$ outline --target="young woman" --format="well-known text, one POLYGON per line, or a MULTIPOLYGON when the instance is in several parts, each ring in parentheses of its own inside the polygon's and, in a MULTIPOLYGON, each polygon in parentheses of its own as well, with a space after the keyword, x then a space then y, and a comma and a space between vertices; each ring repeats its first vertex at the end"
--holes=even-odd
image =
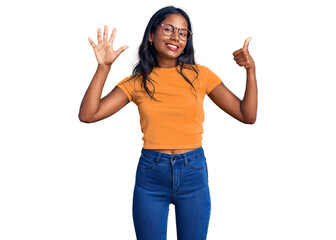
POLYGON ((251 38, 246 39, 243 48, 233 52, 235 62, 246 69, 247 77, 245 94, 242 101, 224 86, 222 80, 206 67, 195 63, 194 56, 192 27, 188 16, 183 10, 173 7, 165 7, 156 12, 149 21, 139 50, 139 61, 133 71, 132 75, 120 81, 108 95, 101 99, 102 90, 108 74, 114 61, 128 46, 124 46, 115 51, 112 46, 116 33, 114 28, 108 41, 108 26, 104 27, 103 40, 101 36, 101 29, 97 31, 98 43, 97 45, 89 38, 98 62, 98 68, 85 94, 80 108, 79 117, 82 122, 90 123, 98 121, 113 115, 126 105, 132 101, 138 106, 141 127, 144 142, 137 168, 133 199, 133 218, 137 239, 144 240, 157 240, 166 239, 169 204, 175 204, 175 210, 178 240, 206 240, 210 215, 211 203, 208 182, 208 173, 205 155, 202 146, 203 123, 204 119, 203 102, 205 94, 218 106, 224 111, 243 123, 253 124, 256 120, 257 106, 257 89, 255 69, 255 64, 248 51, 248 46, 251 38))

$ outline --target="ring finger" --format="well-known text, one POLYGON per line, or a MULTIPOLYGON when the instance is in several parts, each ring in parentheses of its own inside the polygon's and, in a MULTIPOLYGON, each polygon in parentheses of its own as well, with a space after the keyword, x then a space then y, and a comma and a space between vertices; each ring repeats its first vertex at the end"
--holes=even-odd
POLYGON ((101 37, 101 30, 99 27, 97 31, 97 36, 98 44, 102 42, 101 37))
POLYGON ((244 66, 245 67, 249 64, 245 61, 240 61, 236 63, 240 66, 244 66))

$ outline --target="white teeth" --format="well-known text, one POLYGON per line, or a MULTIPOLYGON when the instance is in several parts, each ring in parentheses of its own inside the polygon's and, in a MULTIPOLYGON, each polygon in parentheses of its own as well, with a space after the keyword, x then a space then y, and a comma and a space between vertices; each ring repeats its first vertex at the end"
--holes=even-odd
POLYGON ((171 45, 172 44, 167 44, 167 45, 176 49, 177 49, 177 46, 171 45))

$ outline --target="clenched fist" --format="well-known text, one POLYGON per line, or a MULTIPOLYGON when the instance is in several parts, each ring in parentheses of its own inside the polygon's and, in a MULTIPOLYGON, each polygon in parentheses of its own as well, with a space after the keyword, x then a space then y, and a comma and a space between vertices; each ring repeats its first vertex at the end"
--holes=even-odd
POLYGON ((233 53, 234 57, 234 59, 239 66, 244 66, 246 70, 255 68, 255 65, 253 60, 249 53, 248 48, 250 40, 251 42, 252 37, 250 37, 245 40, 243 48, 242 48, 238 50, 233 53))

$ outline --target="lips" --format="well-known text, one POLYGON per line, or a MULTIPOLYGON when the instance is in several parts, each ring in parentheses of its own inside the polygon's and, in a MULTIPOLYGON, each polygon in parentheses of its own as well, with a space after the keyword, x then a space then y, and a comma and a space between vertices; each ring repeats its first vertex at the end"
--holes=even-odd
POLYGON ((179 47, 175 45, 170 43, 166 43, 166 45, 169 49, 173 51, 177 51, 179 47))

